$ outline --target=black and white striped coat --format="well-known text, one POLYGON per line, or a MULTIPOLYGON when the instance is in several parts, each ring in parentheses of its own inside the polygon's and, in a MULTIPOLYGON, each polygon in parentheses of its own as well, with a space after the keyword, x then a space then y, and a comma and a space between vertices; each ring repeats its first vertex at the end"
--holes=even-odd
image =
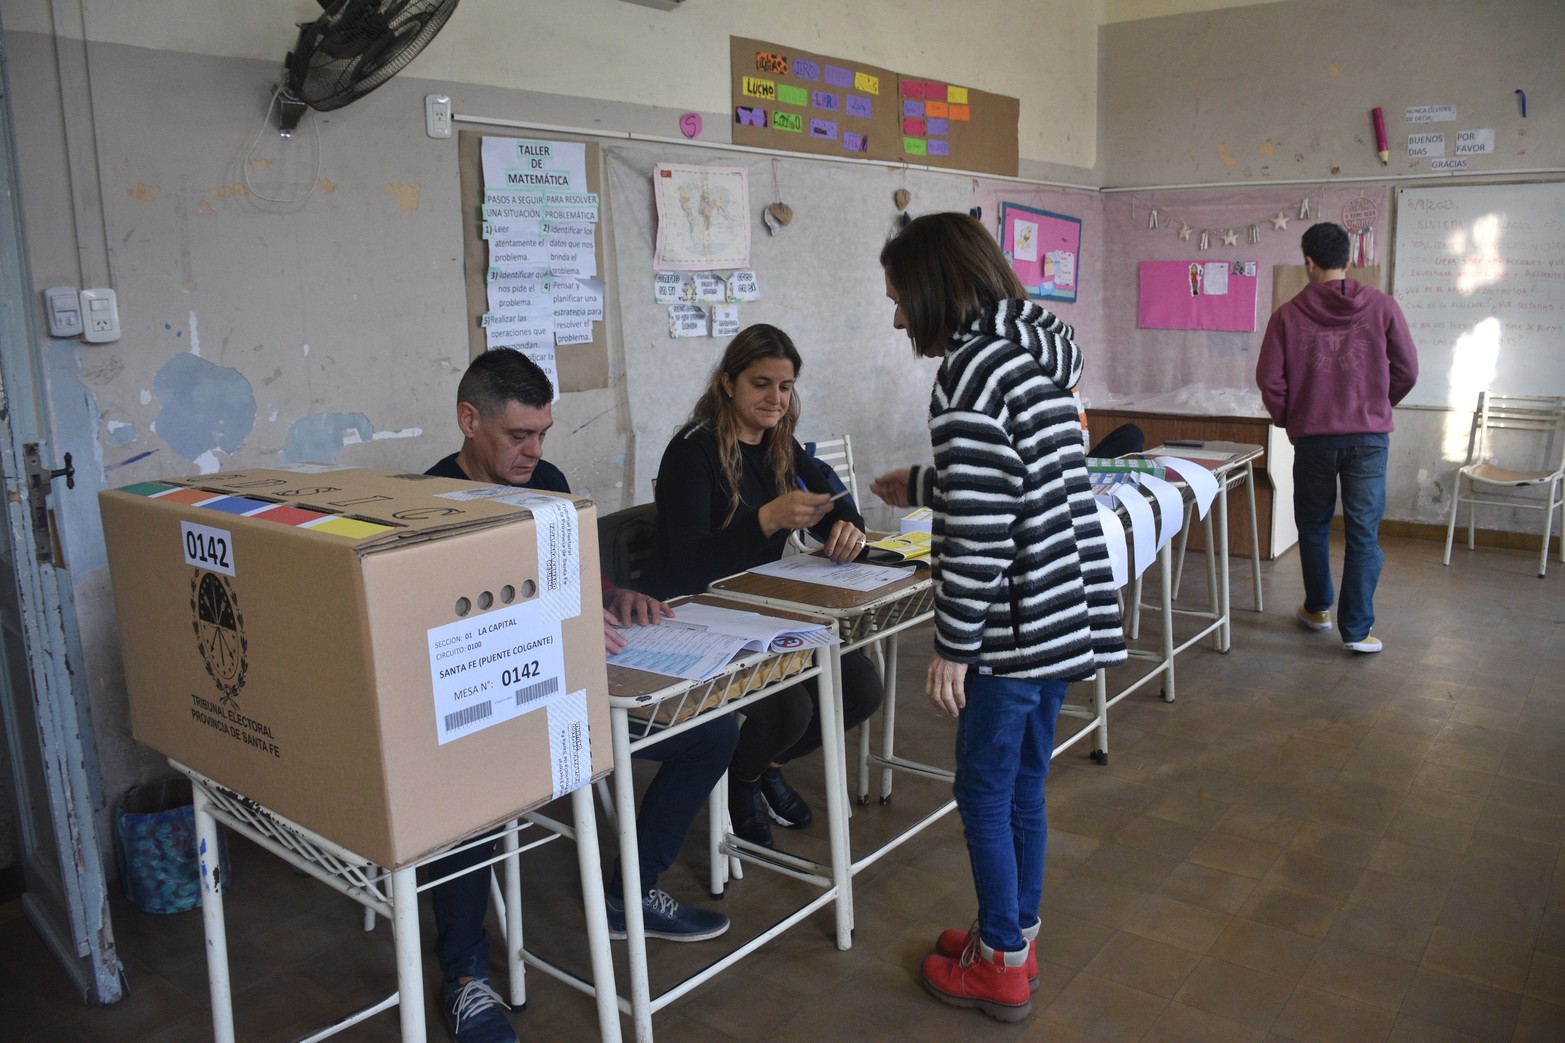
POLYGON ((936 465, 913 468, 909 486, 916 503, 932 507, 937 654, 996 675, 1063 680, 1085 680, 1095 669, 1124 661, 1126 653, 1108 556, 1085 468, 1082 428, 1071 390, 1081 377, 1082 361, 1071 327, 1032 301, 1007 300, 955 336, 938 371, 931 398, 929 423, 936 465))

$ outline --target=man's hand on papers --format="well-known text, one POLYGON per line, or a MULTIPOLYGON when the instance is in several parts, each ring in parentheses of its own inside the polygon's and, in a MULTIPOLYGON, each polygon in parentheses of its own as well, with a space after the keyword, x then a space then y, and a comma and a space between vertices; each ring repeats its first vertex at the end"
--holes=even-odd
POLYGON ((897 507, 906 507, 911 506, 909 483, 910 479, 910 469, 904 468, 891 471, 875 479, 871 486, 871 491, 889 505, 897 507))
POLYGON ((607 655, 613 655, 625 649, 625 639, 618 629, 623 626, 640 625, 650 625, 674 615, 673 609, 666 603, 627 588, 609 587, 603 592, 605 649, 607 655))

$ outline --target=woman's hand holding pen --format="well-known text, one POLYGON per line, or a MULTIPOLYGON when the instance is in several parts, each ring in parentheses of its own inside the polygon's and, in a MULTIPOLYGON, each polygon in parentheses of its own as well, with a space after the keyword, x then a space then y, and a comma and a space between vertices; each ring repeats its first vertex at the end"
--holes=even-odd
POLYGON ((777 497, 762 506, 759 511, 759 521, 764 534, 769 536, 782 529, 807 529, 817 524, 830 508, 832 498, 829 494, 795 490, 777 497))

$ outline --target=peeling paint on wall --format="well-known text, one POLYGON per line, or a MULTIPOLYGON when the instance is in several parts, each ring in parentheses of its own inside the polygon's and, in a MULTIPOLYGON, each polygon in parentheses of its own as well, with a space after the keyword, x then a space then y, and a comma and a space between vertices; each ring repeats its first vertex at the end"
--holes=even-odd
POLYGON ((1225 143, 1219 143, 1218 148, 1218 159, 1226 166, 1235 166, 1236 160, 1228 151, 1225 143))
POLYGON ((372 423, 363 413, 318 413, 301 418, 290 425, 286 447, 280 455, 287 463, 334 463, 343 447, 375 440, 419 437, 422 433, 421 428, 410 428, 397 431, 376 432, 372 423))
POLYGON ((323 194, 331 194, 335 189, 335 184, 330 179, 323 177, 319 177, 317 183, 320 190, 323 194))
POLYGON ((269 169, 272 165, 272 159, 256 159, 251 161, 252 169, 259 170, 269 169))
POLYGON ((131 198, 141 202, 151 202, 156 199, 160 192, 159 187, 143 183, 138 183, 129 187, 127 191, 131 198))
POLYGON ((383 189, 396 198, 405 216, 410 216, 418 209, 421 189, 420 185, 398 184, 386 184, 383 189))
POLYGON ((237 370, 216 365, 189 352, 182 352, 169 359, 155 374, 152 391, 162 407, 151 428, 177 455, 202 465, 204 473, 210 473, 203 461, 210 456, 214 471, 218 469, 213 450, 232 455, 253 429, 256 416, 256 403, 250 383, 237 370))
POLYGON ((188 324, 190 332, 190 345, 189 349, 190 353, 200 357, 200 348, 197 316, 194 310, 188 313, 188 324))
POLYGON ((1259 145, 1257 150, 1260 155, 1267 156, 1272 156, 1276 154, 1276 149, 1273 143, 1268 139, 1262 141, 1259 145))
POLYGON ((132 424, 111 420, 106 422, 106 442, 112 446, 123 446, 135 442, 137 437, 136 429, 132 424))
POLYGON ((234 184, 236 185, 219 186, 213 189, 213 195, 220 199, 236 195, 241 196, 245 196, 249 194, 248 188, 243 184, 234 184))
POLYGON ((215 209, 207 199, 201 199, 197 205, 199 212, 205 215, 212 215, 216 213, 215 209))

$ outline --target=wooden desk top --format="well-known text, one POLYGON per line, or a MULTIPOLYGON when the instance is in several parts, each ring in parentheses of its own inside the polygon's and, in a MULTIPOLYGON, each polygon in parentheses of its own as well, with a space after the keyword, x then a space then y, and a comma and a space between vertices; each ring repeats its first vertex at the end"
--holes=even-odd
POLYGON ((868 591, 858 591, 745 572, 715 581, 710 588, 713 593, 731 592, 753 598, 759 597, 833 614, 854 614, 890 601, 920 592, 931 584, 931 574, 928 568, 908 569, 908 578, 868 591))

